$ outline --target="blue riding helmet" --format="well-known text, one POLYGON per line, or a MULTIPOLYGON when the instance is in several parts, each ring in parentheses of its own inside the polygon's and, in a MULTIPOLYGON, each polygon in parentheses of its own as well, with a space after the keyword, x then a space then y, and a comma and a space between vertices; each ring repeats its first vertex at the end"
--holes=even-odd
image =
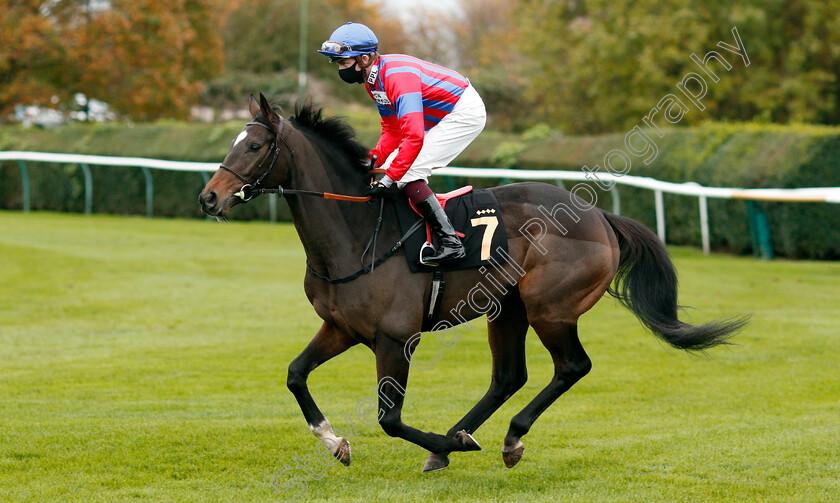
POLYGON ((329 39, 322 44, 321 48, 318 52, 326 56, 330 57, 332 63, 335 59, 359 56, 373 52, 378 50, 378 39, 371 29, 364 25, 359 23, 348 22, 348 23, 339 27, 331 34, 329 39))

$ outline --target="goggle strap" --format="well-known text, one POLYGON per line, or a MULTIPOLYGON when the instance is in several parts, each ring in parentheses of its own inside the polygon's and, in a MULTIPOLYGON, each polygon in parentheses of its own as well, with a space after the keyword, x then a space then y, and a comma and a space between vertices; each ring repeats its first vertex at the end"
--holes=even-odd
POLYGON ((340 48, 339 54, 348 51, 368 51, 372 52, 378 49, 378 44, 372 44, 356 46, 351 46, 342 44, 338 42, 330 41, 326 41, 322 46, 322 50, 331 50, 325 46, 328 44, 337 44, 340 48))
POLYGON ((375 44, 371 44, 373 45, 368 45, 349 47, 348 45, 349 50, 356 51, 374 51, 379 47, 375 44))

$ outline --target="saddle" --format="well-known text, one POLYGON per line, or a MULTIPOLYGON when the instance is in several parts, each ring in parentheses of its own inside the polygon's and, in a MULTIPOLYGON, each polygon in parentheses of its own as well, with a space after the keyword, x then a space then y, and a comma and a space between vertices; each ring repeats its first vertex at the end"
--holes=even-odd
MULTIPOLYGON (((507 239, 498 202, 491 191, 484 189, 475 189, 471 186, 466 186, 454 191, 436 196, 450 220, 466 250, 467 256, 460 260, 448 262, 432 267, 422 263, 423 254, 433 254, 432 233, 427 223, 425 233, 415 232, 405 240, 404 247, 406 259, 412 272, 453 271, 480 267, 490 264, 491 259, 503 264, 507 250, 507 239)), ((399 192, 394 199, 398 219, 401 230, 404 234, 422 217, 403 192, 399 192)))

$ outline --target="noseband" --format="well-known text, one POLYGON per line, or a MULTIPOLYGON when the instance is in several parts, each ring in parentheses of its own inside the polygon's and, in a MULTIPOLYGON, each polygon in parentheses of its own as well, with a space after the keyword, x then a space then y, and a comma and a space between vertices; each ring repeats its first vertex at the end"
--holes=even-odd
POLYGON ((243 184, 239 191, 233 194, 244 202, 248 201, 257 195, 261 194, 268 191, 277 191, 277 189, 271 189, 259 188, 260 183, 270 174, 274 167, 279 156, 280 149, 279 148, 278 139, 284 143, 290 154, 292 167, 295 162, 294 151, 281 135, 285 122, 281 119, 279 132, 267 124, 257 121, 248 122, 245 126, 254 125, 258 125, 263 127, 276 134, 269 148, 269 152, 260 163, 255 173, 259 173, 270 156, 271 160, 266 170, 259 175, 256 181, 252 183, 248 180, 252 177, 246 177, 234 170, 224 164, 220 164, 220 168, 225 170, 236 176, 243 184))

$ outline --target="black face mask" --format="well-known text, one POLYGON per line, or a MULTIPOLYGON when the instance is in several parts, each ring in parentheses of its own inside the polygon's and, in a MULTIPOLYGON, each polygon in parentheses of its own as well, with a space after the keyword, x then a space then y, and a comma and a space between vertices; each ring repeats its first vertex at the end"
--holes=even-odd
POLYGON ((341 79, 349 84, 357 83, 360 84, 364 83, 364 71, 360 69, 356 70, 358 65, 355 64, 350 67, 343 69, 339 69, 338 73, 341 79))

